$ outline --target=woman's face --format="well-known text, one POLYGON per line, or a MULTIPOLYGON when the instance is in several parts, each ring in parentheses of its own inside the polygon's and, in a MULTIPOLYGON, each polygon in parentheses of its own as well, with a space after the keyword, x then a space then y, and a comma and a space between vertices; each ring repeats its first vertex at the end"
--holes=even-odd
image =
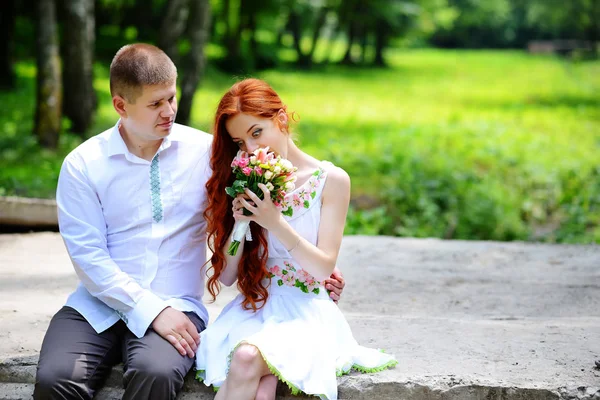
MULTIPOLYGON (((253 116, 248 114, 241 113, 229 118, 226 122, 226 128, 232 140, 237 144, 240 149, 249 153, 253 152, 258 148, 263 148, 268 147, 277 154, 285 158, 287 157, 288 141, 288 135, 282 132, 275 120, 253 116)), ((287 115, 281 112, 277 117, 284 126, 287 122, 287 115)))

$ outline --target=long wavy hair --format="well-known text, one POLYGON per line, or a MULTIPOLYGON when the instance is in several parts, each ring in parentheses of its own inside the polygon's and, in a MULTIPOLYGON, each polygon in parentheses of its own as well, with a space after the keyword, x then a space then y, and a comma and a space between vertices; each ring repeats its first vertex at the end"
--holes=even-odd
MULTIPOLYGON (((234 84, 222 98, 217 109, 213 129, 213 139, 210 163, 212 174, 206 185, 208 196, 208 204, 204 214, 207 224, 208 247, 213 252, 210 261, 213 274, 208 278, 207 287, 214 300, 221 289, 219 278, 225 266, 224 250, 234 225, 232 206, 233 199, 225 193, 225 188, 232 185, 234 178, 230 164, 239 149, 227 132, 226 125, 227 120, 241 113, 258 117, 272 119, 280 129, 287 131, 287 127, 282 125, 278 117, 279 110, 287 111, 278 94, 265 82, 257 79, 246 79, 234 84)), ((238 288, 244 297, 242 305, 245 309, 259 310, 264 305, 268 297, 268 281, 263 280, 267 274, 266 264, 268 256, 267 239, 265 231, 258 224, 251 222, 250 227, 253 240, 245 242, 238 270, 238 288)))

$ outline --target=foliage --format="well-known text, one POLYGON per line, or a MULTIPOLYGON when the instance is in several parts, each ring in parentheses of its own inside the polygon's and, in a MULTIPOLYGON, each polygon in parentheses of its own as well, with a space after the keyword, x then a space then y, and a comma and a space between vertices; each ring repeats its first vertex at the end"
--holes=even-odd
MULTIPOLYGON (((532 240, 555 242, 600 243, 600 97, 600 65, 599 61, 578 63, 547 56, 532 56, 520 52, 413 50, 393 50, 388 53, 391 69, 348 68, 334 65, 311 71, 269 70, 258 75, 273 85, 291 110, 300 114, 300 122, 295 127, 301 147, 318 158, 330 160, 347 170, 352 179, 353 193, 346 233, 376 234, 467 239, 532 240)), ((17 64, 18 92, 0 94, 0 101, 7 106, 0 119, 0 191, 4 194, 52 197, 60 163, 65 154, 79 142, 74 135, 63 135, 58 153, 42 152, 31 138, 35 70, 31 61, 17 64)), ((203 87, 196 94, 191 125, 208 132, 218 99, 237 78, 209 68, 203 87)), ((111 126, 117 119, 110 103, 106 66, 98 65, 95 86, 99 94, 99 110, 91 135, 111 126)), ((332 46, 332 51, 341 56, 344 46, 332 46)), ((219 49, 213 45, 208 47, 208 54, 217 54, 219 49)))

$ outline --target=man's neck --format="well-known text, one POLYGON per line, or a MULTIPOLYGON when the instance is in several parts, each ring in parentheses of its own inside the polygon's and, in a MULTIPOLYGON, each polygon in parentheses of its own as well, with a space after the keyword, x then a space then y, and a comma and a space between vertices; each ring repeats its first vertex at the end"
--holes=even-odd
POLYGON ((129 134, 123 126, 119 124, 119 132, 129 151, 129 152, 142 159, 149 161, 154 157, 159 147, 161 146, 163 139, 149 141, 141 139, 133 135, 129 134))

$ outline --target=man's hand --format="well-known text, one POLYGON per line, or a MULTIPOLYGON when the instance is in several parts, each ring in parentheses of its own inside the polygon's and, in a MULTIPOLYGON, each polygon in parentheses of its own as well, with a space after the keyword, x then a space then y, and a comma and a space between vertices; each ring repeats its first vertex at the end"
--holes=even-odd
POLYGON ((345 281, 339 269, 335 267, 332 274, 329 278, 325 280, 325 285, 326 289, 330 291, 330 296, 337 305, 342 293, 345 286, 345 281))
POLYGON ((200 336, 196 328, 189 318, 182 312, 170 307, 167 307, 159 313, 152 323, 152 328, 162 337, 174 346, 182 356, 186 355, 193 358, 200 342, 200 336))

